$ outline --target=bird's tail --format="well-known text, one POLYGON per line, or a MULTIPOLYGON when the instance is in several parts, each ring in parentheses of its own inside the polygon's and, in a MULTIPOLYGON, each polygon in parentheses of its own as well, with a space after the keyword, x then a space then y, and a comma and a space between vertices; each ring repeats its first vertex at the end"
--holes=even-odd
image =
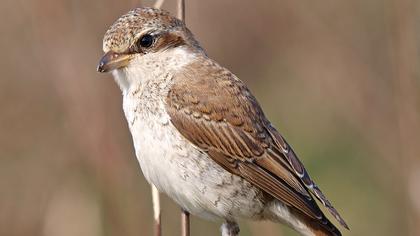
POLYGON ((341 232, 322 214, 322 219, 313 219, 286 205, 275 199, 271 204, 271 205, 267 207, 266 212, 266 218, 270 220, 280 222, 286 224, 297 231, 301 234, 307 236, 341 236, 341 232))

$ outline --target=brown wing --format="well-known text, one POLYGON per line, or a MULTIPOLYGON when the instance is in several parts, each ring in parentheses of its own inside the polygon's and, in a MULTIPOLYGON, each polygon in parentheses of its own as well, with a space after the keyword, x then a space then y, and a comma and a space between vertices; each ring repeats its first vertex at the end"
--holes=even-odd
POLYGON ((313 219, 317 219, 323 224, 329 223, 319 208, 309 192, 315 195, 332 214, 344 227, 348 228, 346 224, 308 175, 302 164, 290 147, 265 117, 258 103, 243 83, 228 71, 208 59, 204 59, 187 67, 175 77, 167 98, 167 110, 174 126, 178 129, 180 133, 197 146, 208 152, 209 156, 228 171, 243 178, 262 189, 269 194, 313 219))

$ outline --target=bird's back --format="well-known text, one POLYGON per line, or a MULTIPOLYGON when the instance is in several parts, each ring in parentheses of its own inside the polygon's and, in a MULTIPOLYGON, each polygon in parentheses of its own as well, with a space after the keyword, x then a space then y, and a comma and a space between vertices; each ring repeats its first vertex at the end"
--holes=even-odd
MULTIPOLYGON (((275 208, 282 208, 291 211, 293 216, 299 215, 299 221, 306 220, 307 224, 318 225, 321 231, 334 235, 340 235, 339 231, 324 215, 317 205, 315 200, 311 194, 316 196, 344 226, 346 226, 343 220, 311 179, 300 161, 287 143, 266 118, 260 106, 245 84, 229 71, 203 55, 174 76, 167 100, 167 108, 171 121, 184 137, 206 152, 214 160, 227 171, 248 181, 281 204, 277 204, 275 208)), ((285 220, 282 213, 277 215, 281 220, 285 220)))

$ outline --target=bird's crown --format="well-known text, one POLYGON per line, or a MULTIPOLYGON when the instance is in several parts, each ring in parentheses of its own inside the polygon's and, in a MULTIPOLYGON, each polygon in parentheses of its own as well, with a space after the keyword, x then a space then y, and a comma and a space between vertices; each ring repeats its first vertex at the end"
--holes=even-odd
POLYGON ((170 15, 167 11, 159 9, 149 8, 137 8, 130 11, 115 21, 105 34, 103 41, 103 49, 105 52, 112 51, 120 53, 126 51, 133 43, 137 41, 144 32, 156 30, 156 29, 169 31, 172 30, 178 30, 183 31, 186 25, 180 20, 170 15))

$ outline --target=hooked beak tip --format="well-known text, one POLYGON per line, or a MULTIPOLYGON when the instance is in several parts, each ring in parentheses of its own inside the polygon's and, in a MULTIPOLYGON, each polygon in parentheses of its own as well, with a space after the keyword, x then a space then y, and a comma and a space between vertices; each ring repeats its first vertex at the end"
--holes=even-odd
POLYGON ((124 67, 128 64, 132 57, 133 56, 129 54, 119 53, 109 51, 101 58, 97 67, 97 71, 101 73, 107 72, 124 67))
POLYGON ((101 61, 98 65, 97 68, 97 72, 104 73, 102 72, 106 72, 105 71, 104 67, 105 63, 101 61))

